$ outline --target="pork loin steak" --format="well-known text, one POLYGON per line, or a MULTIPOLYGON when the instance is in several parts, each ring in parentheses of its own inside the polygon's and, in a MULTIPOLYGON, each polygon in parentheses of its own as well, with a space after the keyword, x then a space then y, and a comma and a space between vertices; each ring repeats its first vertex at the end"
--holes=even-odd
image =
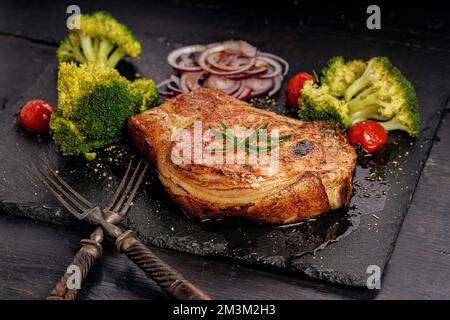
POLYGON ((230 216, 239 216, 258 221, 277 224, 290 223, 314 217, 324 212, 342 207, 348 204, 352 191, 352 180, 356 159, 355 151, 335 122, 306 122, 279 115, 272 112, 255 108, 218 90, 201 88, 165 101, 162 105, 130 118, 128 126, 131 137, 138 148, 156 165, 162 185, 175 201, 189 214, 200 219, 230 216), (262 130, 256 135, 260 140, 244 139, 257 129, 267 125, 266 135, 262 130), (225 132, 224 123, 234 135, 220 136, 219 132, 225 132), (274 133, 279 130, 279 139, 274 133), (273 134, 271 141, 266 138, 273 134))

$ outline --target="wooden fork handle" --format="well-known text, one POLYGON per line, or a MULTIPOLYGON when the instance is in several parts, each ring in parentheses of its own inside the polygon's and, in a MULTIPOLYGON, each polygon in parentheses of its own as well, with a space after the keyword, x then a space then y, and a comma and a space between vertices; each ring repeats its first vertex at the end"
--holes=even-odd
POLYGON ((125 253, 127 257, 142 269, 148 276, 152 278, 159 287, 170 297, 180 300, 212 300, 212 297, 185 278, 179 273, 159 258, 145 245, 139 240, 138 240, 133 231, 130 230, 125 232, 117 239, 116 244, 117 248, 121 253, 125 253))
POLYGON ((74 266, 75 273, 70 273, 66 272, 57 283, 46 300, 75 300, 79 289, 92 267, 95 261, 102 256, 102 246, 97 242, 90 240, 81 240, 81 247, 74 257, 70 266, 74 266), (74 276, 78 277, 77 282, 78 288, 69 288, 68 284, 74 276), (80 274, 77 274, 78 270, 80 274))

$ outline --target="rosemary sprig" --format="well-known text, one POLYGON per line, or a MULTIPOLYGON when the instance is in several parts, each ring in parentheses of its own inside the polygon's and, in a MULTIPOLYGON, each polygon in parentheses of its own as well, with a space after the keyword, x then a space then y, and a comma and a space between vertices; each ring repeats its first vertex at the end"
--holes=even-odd
POLYGON ((223 121, 218 121, 223 130, 222 132, 214 128, 210 125, 208 126, 213 135, 220 139, 223 139, 233 143, 233 144, 223 148, 206 149, 210 152, 225 152, 229 151, 236 150, 243 147, 247 152, 270 151, 274 148, 271 142, 281 142, 289 139, 293 135, 284 135, 277 137, 272 137, 267 135, 265 130, 268 128, 269 124, 267 123, 263 125, 257 129, 251 134, 245 138, 241 138, 234 135, 229 128, 223 121), (267 145, 261 146, 254 146, 253 142, 257 140, 262 141, 262 137, 267 141, 267 145))

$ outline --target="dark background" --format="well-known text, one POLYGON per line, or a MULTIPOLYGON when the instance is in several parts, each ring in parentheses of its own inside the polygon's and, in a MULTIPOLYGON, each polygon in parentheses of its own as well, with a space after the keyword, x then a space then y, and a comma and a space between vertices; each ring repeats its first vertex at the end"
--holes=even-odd
POLYGON ((450 48, 450 20, 449 16, 450 12, 449 5, 444 1, 431 0, 427 1, 400 0, 392 1, 343 0, 339 1, 289 0, 260 1, 252 0, 221 0, 217 1, 199 0, 169 0, 167 1, 155 1, 159 3, 168 3, 180 6, 191 7, 213 11, 218 11, 240 16, 259 17, 282 24, 294 22, 300 26, 350 32, 355 36, 377 37, 391 40, 403 41, 413 34, 424 42, 441 47, 450 48), (368 6, 374 4, 381 8, 382 20, 382 30, 367 30, 366 25, 366 20, 369 15, 366 12, 368 6))

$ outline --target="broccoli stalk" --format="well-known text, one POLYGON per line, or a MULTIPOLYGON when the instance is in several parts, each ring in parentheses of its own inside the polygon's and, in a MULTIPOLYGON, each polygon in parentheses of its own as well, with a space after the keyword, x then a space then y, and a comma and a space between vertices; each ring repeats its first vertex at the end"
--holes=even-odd
POLYGON ((51 115, 50 128, 53 139, 60 148, 63 155, 73 155, 84 154, 86 158, 91 159, 95 158, 95 150, 106 146, 122 139, 126 124, 129 117, 159 103, 158 93, 153 81, 141 79, 134 82, 129 81, 120 75, 116 69, 110 68, 103 68, 96 64, 82 64, 78 66, 74 63, 64 63, 59 64, 58 83, 58 110, 51 115))
POLYGON ((66 38, 62 40, 57 52, 59 62, 71 61, 75 61, 79 63, 94 62, 98 63, 101 67, 115 67, 120 60, 126 56, 137 57, 140 53, 141 49, 141 45, 127 27, 120 23, 106 12, 97 12, 91 15, 81 15, 79 30, 71 30, 66 38))
POLYGON ((390 120, 385 122, 379 122, 387 131, 397 130, 401 130, 406 131, 413 137, 417 137, 420 126, 420 119, 419 114, 409 111, 405 111, 407 112, 400 113, 395 116, 390 120))

